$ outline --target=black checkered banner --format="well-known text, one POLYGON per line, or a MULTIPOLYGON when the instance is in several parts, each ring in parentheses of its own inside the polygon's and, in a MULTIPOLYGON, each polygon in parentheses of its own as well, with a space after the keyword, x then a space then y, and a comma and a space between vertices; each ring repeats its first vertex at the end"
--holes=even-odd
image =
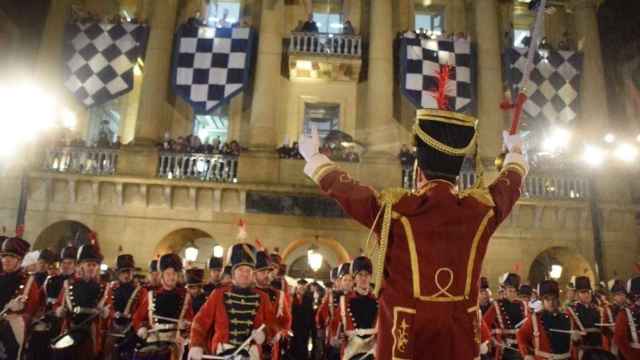
POLYGON ((143 55, 148 35, 148 27, 144 25, 127 23, 117 24, 95 23, 72 23, 65 26, 64 43, 64 85, 69 90, 87 107, 97 106, 125 94, 133 88, 133 69, 138 58, 143 55))
POLYGON ((400 48, 401 86, 404 94, 418 109, 435 108, 433 109, 443 108, 442 104, 438 103, 437 96, 439 85, 439 76, 443 74, 443 66, 448 68, 446 75, 448 79, 444 88, 445 103, 446 110, 468 113, 473 111, 472 52, 470 40, 465 38, 447 39, 423 39, 406 37, 401 39, 400 48))
MULTIPOLYGON (((580 84, 583 58, 582 54, 572 51, 540 50, 534 57, 534 64, 526 92, 528 99, 524 106, 524 112, 530 119, 544 121, 549 124, 565 124, 573 121, 576 117, 578 109, 580 84)), ((527 60, 528 48, 510 48, 505 51, 505 60, 507 71, 507 79, 512 89, 512 94, 517 94, 524 79, 523 75, 527 60)))
POLYGON ((191 104, 195 114, 207 114, 226 103, 233 97, 243 91, 249 80, 251 61, 253 55, 254 43, 256 37, 253 30, 247 27, 225 28, 198 27, 187 23, 183 25, 178 29, 175 42, 172 78, 175 93, 191 104))

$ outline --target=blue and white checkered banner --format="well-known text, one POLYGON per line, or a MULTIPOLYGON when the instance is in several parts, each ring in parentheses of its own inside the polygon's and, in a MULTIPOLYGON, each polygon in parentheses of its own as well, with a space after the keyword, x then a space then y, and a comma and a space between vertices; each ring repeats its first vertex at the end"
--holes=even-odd
MULTIPOLYGON (((531 73, 527 91, 528 99, 524 106, 524 113, 533 121, 544 121, 544 124, 567 124, 576 119, 579 103, 579 93, 583 58, 582 54, 572 51, 541 50, 534 56, 534 67, 531 73)), ((517 94, 523 81, 523 75, 527 60, 528 48, 510 48, 505 50, 505 64, 507 71, 507 79, 512 89, 512 94, 517 94)))
POLYGON ((188 23, 183 25, 178 29, 175 42, 172 75, 172 80, 175 93, 191 104, 195 114, 209 114, 218 107, 226 103, 233 97, 243 91, 248 82, 254 47, 255 35, 253 30, 247 27, 231 28, 215 28, 193 25, 188 23))
POLYGON ((133 88, 133 70, 138 58, 143 55, 148 35, 148 29, 146 25, 127 23, 117 24, 95 23, 72 23, 65 26, 64 43, 64 85, 69 90, 87 107, 97 106, 125 94, 133 88))
POLYGON ((400 44, 400 72, 402 92, 418 109, 439 108, 436 94, 439 87, 439 75, 443 66, 449 65, 447 84, 444 88, 446 98, 447 110, 465 113, 472 113, 474 105, 474 97, 472 68, 473 52, 470 40, 465 38, 447 39, 421 39, 413 37, 403 37, 400 44))

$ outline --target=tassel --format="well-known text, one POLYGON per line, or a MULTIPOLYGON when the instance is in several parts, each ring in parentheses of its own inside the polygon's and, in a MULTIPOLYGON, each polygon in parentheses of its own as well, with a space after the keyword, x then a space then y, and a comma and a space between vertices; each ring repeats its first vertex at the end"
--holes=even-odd
POLYGON ((434 96, 439 110, 449 110, 449 105, 447 97, 448 83, 449 78, 453 75, 455 70, 454 67, 448 64, 444 64, 446 65, 441 65, 439 70, 436 74, 438 81, 438 86, 435 92, 434 96))

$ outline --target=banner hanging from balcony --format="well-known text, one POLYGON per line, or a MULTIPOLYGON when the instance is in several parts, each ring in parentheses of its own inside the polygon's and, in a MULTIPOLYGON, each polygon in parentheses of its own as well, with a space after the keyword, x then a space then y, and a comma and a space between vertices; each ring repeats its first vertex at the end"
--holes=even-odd
POLYGON ((209 114, 218 107, 226 103, 233 97, 243 91, 249 80, 251 61, 253 54, 255 35, 253 30, 247 27, 231 28, 213 28, 187 23, 179 27, 176 35, 172 73, 172 80, 175 93, 191 104, 195 114, 209 114))
POLYGON ((95 23, 69 23, 65 27, 63 53, 64 57, 64 85, 69 90, 87 107, 97 106, 122 95, 130 91, 133 87, 133 70, 138 58, 142 57, 146 45, 148 34, 148 29, 147 25, 128 23, 117 24, 95 23))
MULTIPOLYGON (((545 49, 538 51, 534 58, 534 67, 532 71, 527 91, 528 99, 524 106, 524 113, 532 120, 544 121, 544 124, 566 124, 575 120, 577 114, 579 102, 579 93, 583 58, 582 54, 574 51, 549 50, 545 49)), ((507 71, 507 79, 512 89, 512 94, 517 94, 520 86, 524 80, 523 75, 526 65, 528 48, 508 48, 505 52, 504 59, 507 71)))
POLYGON ((400 46, 400 73, 403 93, 418 109, 437 108, 463 113, 469 113, 473 111, 474 103, 472 67, 472 60, 473 52, 469 38, 441 39, 421 39, 414 36, 406 36, 401 39, 400 46), (439 87, 440 81, 443 76, 447 79, 445 87, 439 87))

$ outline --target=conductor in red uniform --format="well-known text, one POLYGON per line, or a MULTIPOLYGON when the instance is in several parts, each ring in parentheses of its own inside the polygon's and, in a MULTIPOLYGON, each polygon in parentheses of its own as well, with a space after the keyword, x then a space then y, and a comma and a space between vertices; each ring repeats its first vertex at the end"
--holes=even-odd
POLYGON ((377 293, 381 286, 379 301, 378 336, 376 359, 466 360, 475 358, 480 345, 480 326, 477 315, 478 281, 490 238, 501 222, 505 219, 520 196, 520 189, 528 167, 521 153, 522 139, 517 135, 505 135, 505 144, 508 149, 503 168, 495 181, 487 188, 480 186, 460 193, 456 185, 464 158, 476 148, 476 119, 466 115, 443 110, 419 110, 414 130, 417 149, 416 192, 409 192, 401 189, 387 190, 380 193, 368 186, 361 184, 318 151, 319 138, 314 128, 311 137, 302 136, 299 145, 300 152, 307 162, 304 170, 320 187, 325 194, 337 200, 348 214, 378 235, 377 247, 379 256, 375 261, 374 279, 377 293))

